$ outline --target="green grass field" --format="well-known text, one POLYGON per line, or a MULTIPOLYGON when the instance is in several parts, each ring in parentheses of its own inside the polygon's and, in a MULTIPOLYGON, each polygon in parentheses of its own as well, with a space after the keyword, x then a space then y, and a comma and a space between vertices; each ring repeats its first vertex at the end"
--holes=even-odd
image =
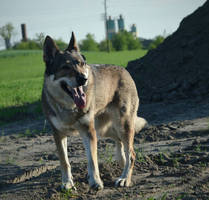
MULTIPOLYGON (((24 118, 31 115, 31 113, 41 113, 40 102, 41 91, 43 82, 43 76, 45 67, 42 58, 42 51, 0 51, 0 95, 0 124, 24 118)), ((107 52, 83 52, 83 53, 87 59, 87 63, 92 64, 94 63, 99 64, 113 64, 125 67, 127 66, 128 61, 144 56, 147 52, 144 50, 137 50, 133 51, 128 51, 105 53, 107 52)))

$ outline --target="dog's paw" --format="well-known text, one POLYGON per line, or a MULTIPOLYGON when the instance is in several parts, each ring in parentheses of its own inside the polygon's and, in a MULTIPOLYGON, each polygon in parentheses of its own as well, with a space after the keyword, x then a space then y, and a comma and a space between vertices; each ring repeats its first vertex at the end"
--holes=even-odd
POLYGON ((96 180, 98 181, 90 181, 89 185, 90 183, 90 188, 97 191, 102 190, 104 187, 103 182, 100 180, 96 180))
POLYGON ((96 183, 92 185, 89 187, 93 190, 98 191, 103 189, 104 188, 103 184, 100 184, 96 183))
POLYGON ((115 183, 115 186, 118 187, 129 187, 131 185, 131 181, 129 179, 125 178, 118 178, 115 183))
POLYGON ((61 188, 63 190, 67 190, 72 189, 76 191, 78 189, 74 186, 73 182, 65 182, 67 183, 62 183, 61 188))

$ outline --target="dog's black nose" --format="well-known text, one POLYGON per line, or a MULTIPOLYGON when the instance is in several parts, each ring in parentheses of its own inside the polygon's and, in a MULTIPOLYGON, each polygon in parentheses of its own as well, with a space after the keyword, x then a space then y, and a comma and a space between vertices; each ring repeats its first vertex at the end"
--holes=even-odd
POLYGON ((83 74, 78 74, 76 77, 77 82, 79 86, 85 85, 85 84, 87 80, 86 76, 83 74))

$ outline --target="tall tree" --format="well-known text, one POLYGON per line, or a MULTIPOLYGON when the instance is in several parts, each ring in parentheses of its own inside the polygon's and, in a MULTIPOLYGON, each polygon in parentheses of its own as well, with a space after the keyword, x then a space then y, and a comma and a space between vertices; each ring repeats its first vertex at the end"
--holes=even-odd
POLYGON ((98 51, 98 45, 95 39, 94 40, 94 35, 89 33, 86 35, 86 39, 85 39, 80 42, 80 46, 79 44, 81 50, 86 51, 98 51))
POLYGON ((113 48, 117 51, 126 50, 130 50, 137 49, 141 48, 141 44, 138 38, 136 38, 131 34, 133 33, 128 32, 124 30, 125 31, 121 31, 114 35, 112 40, 113 48))
POLYGON ((11 23, 7 23, 7 24, 1 27, 0 28, 0 36, 4 39, 5 43, 6 49, 10 49, 11 47, 11 38, 14 33, 14 27, 11 23))

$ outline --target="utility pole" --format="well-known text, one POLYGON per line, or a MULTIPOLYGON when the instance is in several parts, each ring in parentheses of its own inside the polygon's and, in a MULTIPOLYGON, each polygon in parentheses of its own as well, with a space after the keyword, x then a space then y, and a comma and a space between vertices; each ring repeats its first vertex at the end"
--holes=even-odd
POLYGON ((108 31, 107 16, 107 7, 106 0, 104 0, 104 8, 105 12, 104 16, 105 20, 104 18, 105 26, 105 31, 107 46, 107 52, 110 52, 110 48, 108 36, 108 31))

